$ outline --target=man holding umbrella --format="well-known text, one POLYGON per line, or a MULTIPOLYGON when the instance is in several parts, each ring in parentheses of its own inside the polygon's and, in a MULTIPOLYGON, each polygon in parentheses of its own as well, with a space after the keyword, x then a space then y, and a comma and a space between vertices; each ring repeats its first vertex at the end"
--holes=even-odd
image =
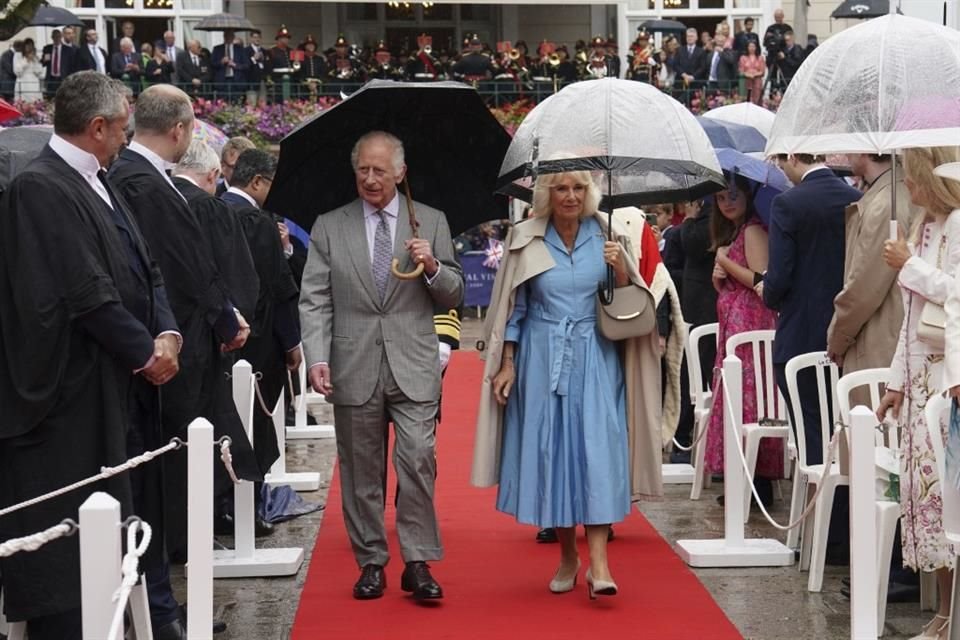
POLYGON ((389 560, 384 522, 385 435, 388 421, 395 422, 395 457, 398 482, 397 524, 405 566, 400 586, 417 600, 442 598, 444 593, 425 563, 443 557, 433 498, 435 475, 435 421, 440 391, 440 371, 433 317, 435 304, 449 310, 461 304, 464 286, 463 273, 457 262, 446 218, 441 212, 399 196, 397 187, 406 176, 403 143, 391 134, 376 130, 361 136, 350 153, 359 199, 317 218, 312 230, 310 251, 303 280, 300 304, 302 330, 311 386, 333 402, 346 526, 361 573, 352 593, 356 599, 381 598, 387 585, 383 569, 389 560), (391 259, 410 268, 422 266, 422 276, 391 277, 391 259), (411 228, 410 206, 415 206, 419 232, 411 228))

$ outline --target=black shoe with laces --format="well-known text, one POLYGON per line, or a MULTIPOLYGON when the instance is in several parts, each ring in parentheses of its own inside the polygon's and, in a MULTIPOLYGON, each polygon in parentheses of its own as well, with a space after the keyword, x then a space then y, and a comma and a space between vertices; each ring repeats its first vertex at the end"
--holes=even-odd
POLYGON ((401 579, 401 589, 406 592, 411 592, 415 600, 438 599, 443 598, 443 591, 439 584, 435 581, 430 572, 427 563, 415 561, 407 563, 401 579))

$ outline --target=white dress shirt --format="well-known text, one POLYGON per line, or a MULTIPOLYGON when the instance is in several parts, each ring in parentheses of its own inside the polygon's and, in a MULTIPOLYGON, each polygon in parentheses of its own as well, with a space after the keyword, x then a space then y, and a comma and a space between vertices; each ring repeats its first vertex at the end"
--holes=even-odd
POLYGON ((176 165, 166 161, 150 149, 138 142, 134 141, 129 144, 127 148, 148 160, 151 164, 164 179, 170 187, 185 203, 186 199, 175 186, 169 176, 166 172, 176 165))
POLYGON ((100 73, 106 74, 106 62, 102 52, 98 45, 94 44, 87 44, 96 66, 96 70, 100 73))

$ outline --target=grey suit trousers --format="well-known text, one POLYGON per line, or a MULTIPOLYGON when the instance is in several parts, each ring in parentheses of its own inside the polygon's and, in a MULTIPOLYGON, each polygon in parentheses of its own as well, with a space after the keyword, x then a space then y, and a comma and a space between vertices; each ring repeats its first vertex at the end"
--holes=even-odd
POLYGON ((384 352, 381 362, 378 382, 371 398, 361 406, 334 405, 335 424, 345 524, 358 565, 362 567, 368 564, 387 565, 389 557, 384 514, 386 475, 386 449, 388 445, 388 425, 391 420, 396 428, 393 461, 397 476, 399 496, 396 509, 396 525, 404 562, 440 560, 443 554, 433 500, 436 471, 435 442, 435 421, 439 401, 417 402, 409 399, 398 386, 384 352))

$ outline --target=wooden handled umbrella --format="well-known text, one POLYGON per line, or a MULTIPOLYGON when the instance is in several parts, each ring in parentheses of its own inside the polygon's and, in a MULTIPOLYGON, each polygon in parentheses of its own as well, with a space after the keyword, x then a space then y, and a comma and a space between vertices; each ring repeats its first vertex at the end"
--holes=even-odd
MULTIPOLYGON (((405 175, 403 185, 408 212, 412 238, 416 239, 419 238, 418 232, 419 224, 416 215, 414 205, 408 180, 405 175)), ((391 271, 394 276, 401 280, 411 280, 420 277, 423 273, 424 267, 423 263, 419 263, 413 271, 404 273, 399 270, 399 259, 393 258, 391 266, 391 271)))

